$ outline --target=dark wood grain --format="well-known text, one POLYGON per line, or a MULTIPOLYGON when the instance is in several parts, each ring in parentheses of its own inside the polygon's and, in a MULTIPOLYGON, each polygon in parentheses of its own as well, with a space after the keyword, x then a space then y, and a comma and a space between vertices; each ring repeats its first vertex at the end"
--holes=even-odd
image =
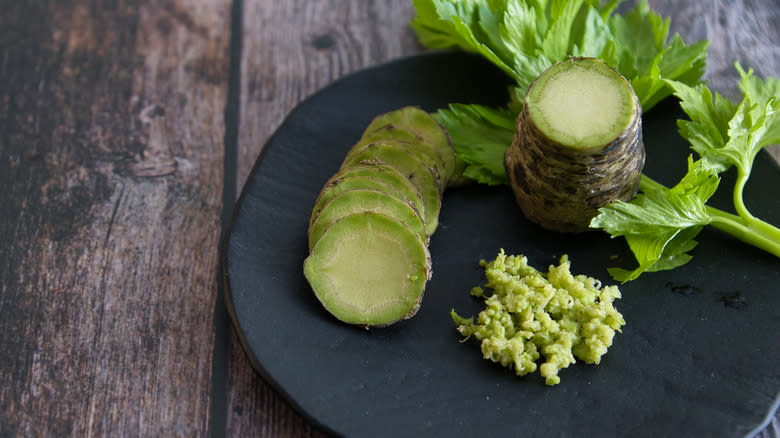
POLYGON ((0 237, 0 436, 204 436, 208 434, 216 288, 217 245, 220 223, 223 145, 230 1, 150 1, 142 2, 77 0, 72 2, 4 1, 0 18, 0 237))
MULTIPOLYGON (((410 1, 312 0, 305 2, 278 2, 274 0, 244 0, 241 119, 239 135, 239 189, 262 147, 290 110, 305 97, 347 73, 398 57, 422 52, 407 25, 414 13, 410 1)), ((650 0, 651 7, 663 15, 672 17, 672 32, 680 33, 688 42, 702 38, 712 39, 711 56, 707 76, 714 88, 733 99, 738 95, 733 60, 740 60, 745 67, 754 67, 761 76, 778 75, 780 39, 776 25, 780 8, 776 0, 694 1, 672 0, 650 0)), ((313 429, 254 372, 234 335, 232 345, 228 406, 229 436, 320 436, 319 432, 313 429)), ((771 147, 772 154, 780 161, 780 148, 771 147)))

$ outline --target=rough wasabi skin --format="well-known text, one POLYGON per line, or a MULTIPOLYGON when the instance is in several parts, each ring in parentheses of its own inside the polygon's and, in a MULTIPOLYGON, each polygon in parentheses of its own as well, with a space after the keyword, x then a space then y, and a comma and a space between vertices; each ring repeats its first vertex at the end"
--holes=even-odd
POLYGON ((546 229, 562 232, 581 232, 589 230, 590 220, 597 215, 599 208, 615 200, 629 201, 637 192, 645 159, 645 153, 641 132, 641 105, 628 81, 602 61, 594 58, 572 58, 551 66, 531 84, 525 97, 523 108, 518 118, 514 140, 505 154, 505 168, 518 204, 527 218, 546 229))
POLYGON ((592 364, 598 364, 611 345, 615 335, 625 323, 623 316, 613 307, 613 301, 622 297, 617 286, 602 286, 598 280, 584 275, 572 275, 570 268, 571 264, 566 255, 562 256, 558 266, 550 266, 547 273, 542 273, 528 265, 526 256, 506 256, 502 248, 495 260, 488 262, 482 260, 479 264, 485 268, 487 287, 494 291, 487 297, 482 287, 473 287, 471 294, 485 299, 486 308, 475 319, 460 317, 453 308, 451 315, 460 333, 467 338, 473 336, 481 342, 481 350, 484 358, 514 369, 519 377, 539 370, 548 386, 560 383, 559 371, 580 360, 592 364), (536 365, 542 355, 545 362, 536 365))

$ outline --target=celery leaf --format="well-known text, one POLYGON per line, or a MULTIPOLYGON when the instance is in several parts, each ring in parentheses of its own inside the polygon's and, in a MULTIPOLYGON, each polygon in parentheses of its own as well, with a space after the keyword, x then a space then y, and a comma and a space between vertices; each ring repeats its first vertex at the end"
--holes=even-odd
POLYGON ((696 162, 689 158, 688 172, 677 185, 669 189, 644 176, 639 189, 643 192, 630 202, 615 202, 602 208, 590 224, 595 228, 602 228, 614 237, 624 236, 639 265, 635 270, 613 268, 609 270, 613 277, 623 282, 635 279, 643 272, 671 269, 686 263, 691 257, 686 253, 695 246, 694 238, 704 225, 710 225, 743 241, 780 257, 780 229, 752 216, 743 202, 743 190, 749 177, 756 154, 767 145, 780 143, 780 80, 771 77, 763 81, 753 76, 752 71, 745 71, 737 64, 741 79, 739 86, 744 99, 736 106, 704 85, 691 86, 675 81, 666 81, 680 100, 680 105, 689 120, 677 120, 680 134, 700 157, 696 162), (733 190, 733 199, 736 215, 705 205, 717 188, 720 180, 718 174, 732 166, 737 168, 737 177, 733 190))
POLYGON ((448 131, 452 139, 458 158, 466 163, 466 167, 463 173, 466 177, 483 184, 494 185, 504 185, 508 184, 503 157, 507 145, 511 143, 514 133, 515 118, 513 112, 505 109, 498 109, 480 105, 451 104, 448 109, 441 110, 434 116, 448 131))
POLYGON ((605 229, 613 238, 624 235, 640 266, 632 271, 611 267, 610 272, 616 280, 624 282, 635 279, 643 272, 670 269, 686 263, 691 257, 686 253, 696 245, 694 239, 703 226, 710 223, 711 218, 706 206, 706 202, 716 190, 720 180, 716 172, 703 166, 701 161, 695 161, 689 156, 688 172, 678 184, 671 188, 648 184, 647 177, 643 177, 643 192, 630 202, 617 201, 599 209, 600 214, 592 220, 591 227, 605 229))

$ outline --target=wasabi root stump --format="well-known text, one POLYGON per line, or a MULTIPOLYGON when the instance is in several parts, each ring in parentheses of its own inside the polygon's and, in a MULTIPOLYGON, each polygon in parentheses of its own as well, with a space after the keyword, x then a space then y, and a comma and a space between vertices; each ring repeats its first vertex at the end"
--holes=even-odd
POLYGON ((419 307, 427 281, 431 278, 431 262, 427 244, 437 226, 442 194, 449 181, 456 160, 449 136, 431 116, 419 108, 406 107, 374 118, 359 141, 350 148, 338 172, 326 182, 313 207, 308 229, 310 254, 304 261, 304 274, 317 298, 328 312, 341 321, 368 328, 386 326, 414 315, 419 307))
POLYGON ((515 137, 505 156, 505 167, 517 202, 528 219, 549 230, 565 232, 580 232, 588 230, 591 219, 596 216, 599 208, 617 199, 627 201, 634 197, 637 192, 645 159, 641 130, 641 105, 628 81, 602 61, 594 58, 572 58, 554 65, 544 72, 531 84, 525 97, 523 110, 518 118, 515 137))

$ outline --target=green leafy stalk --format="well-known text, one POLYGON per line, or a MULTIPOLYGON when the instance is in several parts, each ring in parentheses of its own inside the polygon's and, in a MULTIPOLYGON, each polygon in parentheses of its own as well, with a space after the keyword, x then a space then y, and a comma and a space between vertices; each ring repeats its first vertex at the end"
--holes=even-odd
POLYGON ((759 219, 753 217, 747 218, 733 215, 712 207, 708 207, 708 211, 712 219, 710 224, 715 228, 727 233, 735 237, 744 242, 768 252, 780 258, 780 229, 759 219))
POLYGON ((631 271, 615 268, 609 269, 614 278, 623 282, 635 279, 642 273, 675 268, 687 262, 691 257, 687 254, 696 244, 694 239, 704 225, 709 225, 780 258, 780 229, 753 216, 744 203, 743 193, 757 153, 766 146, 780 142, 780 80, 771 77, 763 81, 736 64, 741 77, 739 87, 743 94, 743 101, 735 107, 718 93, 713 94, 704 84, 694 87, 674 81, 667 81, 690 120, 678 120, 679 133, 690 143, 692 149, 701 157, 696 161, 689 157, 688 172, 676 186, 667 188, 646 176, 642 178, 639 195, 630 202, 616 202, 602 208, 599 215, 593 219, 591 226, 603 229, 615 238, 624 235, 640 266, 631 271), (718 174, 732 167, 736 167, 737 175, 732 197, 736 215, 705 205, 717 188, 720 181, 718 174))
POLYGON ((461 131, 453 140, 458 156, 465 164, 464 176, 485 184, 508 184, 503 165, 503 153, 508 148, 514 133, 514 122, 522 107, 522 101, 529 86, 541 73, 553 64, 572 56, 600 57, 630 81, 645 112, 672 92, 666 81, 670 79, 690 85, 698 83, 705 70, 708 41, 700 41, 687 46, 677 34, 669 38, 670 21, 651 10, 646 0, 641 1, 623 16, 614 12, 621 0, 578 0, 413 0, 417 14, 411 24, 420 42, 431 49, 457 48, 482 55, 516 81, 509 93, 506 111, 500 111, 500 122, 496 124, 496 117, 486 117, 484 108, 469 110, 463 105, 440 111, 436 116, 449 131, 461 131), (480 142, 480 134, 495 129, 501 131, 480 142), (508 138, 510 142, 496 142, 496 138, 508 138))

